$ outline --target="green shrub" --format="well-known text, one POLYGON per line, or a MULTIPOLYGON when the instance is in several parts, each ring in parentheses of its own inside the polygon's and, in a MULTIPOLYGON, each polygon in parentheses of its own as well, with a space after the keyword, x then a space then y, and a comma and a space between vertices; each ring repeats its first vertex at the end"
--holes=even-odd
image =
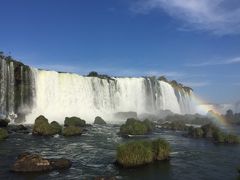
POLYGON ((147 128, 148 133, 149 132, 153 131, 154 127, 154 125, 150 120, 146 119, 143 121, 143 122, 147 128))
POLYGON ((224 132, 218 131, 216 131, 213 133, 213 137, 214 141, 218 142, 219 143, 224 143, 226 138, 226 134, 224 132))
POLYGON ((81 119, 77 117, 66 117, 64 122, 64 126, 68 127, 69 126, 74 126, 85 127, 86 125, 86 121, 81 119))
POLYGON ((75 136, 83 134, 82 133, 82 129, 80 127, 74 126, 67 126, 69 127, 65 127, 63 130, 63 136, 75 136))
POLYGON ((103 125, 107 124, 106 123, 101 117, 97 116, 94 121, 94 124, 103 125))
POLYGON ((170 145, 168 142, 163 139, 156 139, 158 140, 154 140, 152 143, 154 155, 156 160, 163 160, 168 159, 169 155, 171 150, 170 145))
POLYGON ((203 132, 202 128, 198 127, 199 128, 195 128, 191 126, 191 127, 188 128, 188 134, 190 137, 197 138, 202 138, 204 134, 204 130, 203 132))
POLYGON ((204 125, 201 127, 203 131, 203 136, 207 138, 212 138, 214 133, 216 134, 216 133, 220 131, 219 128, 214 125, 215 124, 210 123, 205 125, 204 125))
POLYGON ((124 167, 134 167, 150 163, 156 160, 163 160, 168 159, 170 151, 170 146, 166 141, 162 139, 157 139, 159 140, 149 141, 137 141, 124 144, 118 146, 117 151, 117 163, 123 166, 124 167))
POLYGON ((138 141, 136 142, 132 142, 125 144, 119 146, 117 150, 117 162, 123 166, 126 167, 132 167, 141 165, 145 164, 150 163, 153 161, 153 154, 151 144, 150 142, 142 141, 138 141))
POLYGON ((4 139, 8 138, 8 134, 7 130, 0 128, 0 140, 4 140, 4 139))
POLYGON ((233 134, 227 134, 225 138, 225 143, 234 144, 239 144, 240 142, 240 140, 238 136, 233 134))

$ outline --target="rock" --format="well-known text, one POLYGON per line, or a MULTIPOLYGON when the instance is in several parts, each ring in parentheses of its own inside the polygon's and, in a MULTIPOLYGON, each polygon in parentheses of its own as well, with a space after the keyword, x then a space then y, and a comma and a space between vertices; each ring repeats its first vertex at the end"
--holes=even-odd
POLYGON ((59 133, 59 127, 58 125, 60 124, 56 124, 56 122, 52 123, 54 124, 49 124, 48 119, 47 119, 43 116, 42 115, 37 118, 36 118, 32 133, 33 135, 48 136, 52 136, 59 133))
POLYGON ((170 146, 169 143, 162 139, 156 139, 158 140, 150 141, 137 141, 124 144, 120 145, 117 149, 117 164, 121 165, 121 166, 126 168, 131 167, 135 167, 151 163, 157 160, 165 160, 169 159, 170 150, 170 146))
POLYGON ((7 119, 0 119, 0 127, 7 127, 9 122, 11 121, 7 119))
POLYGON ((70 127, 65 127, 63 130, 63 136, 77 136, 81 135, 83 130, 79 127, 75 126, 68 126, 70 127))
POLYGON ((59 159, 49 159, 50 163, 50 164, 53 168, 54 169, 60 170, 67 169, 71 167, 72 163, 70 160, 61 158, 59 159))
POLYGON ((86 121, 81 119, 77 117, 66 117, 64 122, 64 126, 69 127, 67 126, 72 126, 85 127, 86 125, 86 121))
POLYGON ((177 131, 176 130, 180 131, 184 131, 188 129, 188 128, 183 121, 179 120, 173 120, 172 122, 168 122, 161 124, 161 125, 163 129, 173 130, 177 131))
POLYGON ((16 161, 13 166, 12 165, 11 171, 18 172, 41 172, 55 170, 67 169, 71 167, 71 161, 66 159, 46 159, 41 156, 42 155, 36 154, 31 154, 27 152, 19 155, 16 161))
POLYGON ((106 125, 107 124, 101 117, 97 116, 95 119, 94 124, 102 125, 106 125))
POLYGON ((54 121, 50 123, 50 125, 54 130, 56 135, 57 134, 61 134, 62 132, 62 127, 58 122, 54 121))
POLYGON ((4 139, 8 138, 8 134, 7 130, 0 128, 0 140, 4 140, 4 139))
POLYGON ((153 129, 153 124, 148 120, 142 121, 132 118, 128 119, 127 120, 120 128, 120 136, 121 134, 124 138, 127 135, 144 135, 152 131, 153 129))
POLYGON ((26 127, 23 125, 10 125, 8 126, 8 130, 10 133, 14 133, 12 132, 17 133, 21 133, 26 134, 30 133, 30 130, 26 127))

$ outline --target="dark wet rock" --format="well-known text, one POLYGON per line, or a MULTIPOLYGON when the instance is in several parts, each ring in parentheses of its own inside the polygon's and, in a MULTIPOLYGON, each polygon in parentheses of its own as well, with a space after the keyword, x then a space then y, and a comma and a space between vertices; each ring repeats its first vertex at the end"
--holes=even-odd
POLYGON ((32 154, 27 152, 19 155, 16 161, 12 167, 11 166, 11 171, 16 172, 41 172, 54 170, 58 170, 67 169, 71 167, 71 161, 67 159, 47 159, 38 154, 32 154))
POLYGON ((4 139, 8 138, 8 131, 2 128, 0 128, 0 140, 4 140, 4 139))
POLYGON ((86 125, 86 121, 81 119, 77 117, 66 117, 64 122, 64 126, 69 127, 67 126, 72 126, 85 127, 86 125))
POLYGON ((30 133, 30 132, 29 128, 23 125, 9 125, 8 128, 9 133, 21 133, 26 134, 30 133))
POLYGON ((101 117, 97 116, 94 121, 94 124, 102 125, 106 125, 107 124, 101 117))
POLYGON ((7 119, 0 119, 0 127, 7 127, 10 121, 7 119))
POLYGON ((70 127, 65 127, 63 130, 63 136, 77 136, 81 135, 83 131, 82 128, 75 126, 68 126, 70 127))

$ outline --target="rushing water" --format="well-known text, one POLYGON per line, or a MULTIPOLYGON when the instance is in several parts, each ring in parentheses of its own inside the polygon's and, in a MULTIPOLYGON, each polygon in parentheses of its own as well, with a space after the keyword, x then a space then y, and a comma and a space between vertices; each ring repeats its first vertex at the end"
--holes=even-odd
POLYGON ((144 179, 170 179, 183 180, 190 179, 194 180, 201 179, 207 179, 211 180, 216 179, 235 179, 239 176, 236 169, 240 164, 240 146, 236 145, 217 145, 207 140, 201 139, 194 139, 183 137, 180 132, 157 130, 153 134, 136 139, 164 138, 171 144, 172 150, 170 162, 158 162, 134 169, 123 169, 119 168, 114 165, 117 144, 133 140, 131 139, 123 139, 117 135, 119 127, 109 125, 107 126, 93 126, 86 133, 79 137, 75 137, 65 138, 61 136, 51 138, 37 137, 31 135, 15 134, 11 134, 8 140, 0 142, 0 179, 88 179, 92 179, 99 176, 110 177, 115 177, 118 179, 134 179, 139 180, 144 179), (38 174, 16 174, 9 171, 10 166, 14 163, 16 156, 23 151, 38 152, 49 158, 55 158, 64 157, 73 161, 72 167, 68 170, 60 172, 56 171, 38 174))
POLYGON ((75 74, 67 73, 60 73, 52 71, 48 71, 33 69, 34 78, 36 83, 36 91, 35 104, 32 111, 26 119, 28 123, 33 123, 33 119, 42 114, 63 124, 62 117, 71 116, 77 116, 82 118, 91 123, 96 116, 100 116, 109 121, 115 119, 113 115, 118 112, 123 112, 132 111, 138 114, 148 113, 155 114, 162 110, 170 110, 173 112, 182 114, 195 112, 195 107, 192 101, 192 92, 188 92, 183 89, 176 90, 168 83, 150 77, 142 78, 121 78, 103 79, 96 77, 86 77, 75 74))
POLYGON ((34 124, 33 120, 40 115, 44 115, 50 119, 63 123, 62 117, 71 116, 77 116, 83 118, 90 124, 96 116, 100 116, 109 121, 115 120, 118 121, 114 116, 115 113, 133 111, 139 115, 144 114, 157 114, 162 110, 169 110, 175 113, 183 114, 187 113, 190 114, 196 112, 196 107, 193 101, 193 94, 191 90, 178 85, 171 85, 171 83, 161 81, 154 77, 124 78, 107 78, 103 79, 98 77, 88 77, 70 73, 61 73, 53 71, 48 71, 32 68, 16 61, 0 59, 0 116, 16 115, 18 122, 24 122, 34 124))

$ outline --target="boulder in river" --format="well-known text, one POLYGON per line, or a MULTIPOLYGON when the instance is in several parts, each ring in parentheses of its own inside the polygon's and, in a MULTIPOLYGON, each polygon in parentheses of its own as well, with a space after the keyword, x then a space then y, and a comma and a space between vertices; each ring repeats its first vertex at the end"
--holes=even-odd
POLYGON ((54 170, 58 170, 67 169, 71 167, 72 163, 70 160, 61 158, 59 159, 46 159, 41 156, 42 155, 36 154, 32 154, 27 152, 19 155, 16 161, 12 167, 11 166, 11 171, 16 172, 41 172, 54 170))
POLYGON ((75 126, 68 126, 70 127, 65 127, 63 130, 63 136, 77 136, 81 135, 83 131, 82 128, 75 126))
POLYGON ((94 124, 102 125, 106 125, 107 124, 101 117, 97 116, 94 121, 94 124))
POLYGON ((60 133, 59 126, 60 126, 57 122, 50 124, 49 125, 48 119, 47 119, 43 116, 42 115, 37 118, 36 117, 35 123, 33 127, 33 132, 32 130, 33 135, 48 136, 52 136, 56 134, 60 133))
POLYGON ((77 117, 66 117, 64 123, 64 125, 65 127, 72 126, 85 127, 86 125, 86 121, 81 119, 77 117))
POLYGON ((11 122, 7 119, 0 119, 0 127, 7 127, 9 122, 11 122))

